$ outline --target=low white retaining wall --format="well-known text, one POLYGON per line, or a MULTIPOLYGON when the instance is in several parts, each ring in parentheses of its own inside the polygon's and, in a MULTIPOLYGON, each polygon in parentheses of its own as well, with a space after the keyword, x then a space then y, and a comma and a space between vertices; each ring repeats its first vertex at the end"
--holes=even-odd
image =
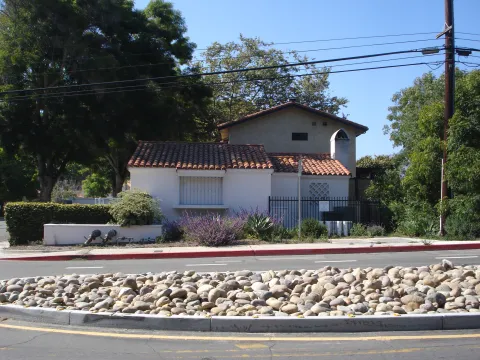
POLYGON ((120 238, 119 242, 127 242, 132 241, 137 242, 149 238, 154 239, 162 234, 162 225, 148 225, 124 227, 117 225, 93 224, 44 224, 44 239, 43 241, 45 245, 74 245, 84 243, 93 230, 100 230, 103 235, 92 242, 92 244, 101 243, 103 238, 108 232, 108 231, 113 229, 117 231, 117 236, 111 241, 115 243, 117 238, 120 238), (123 236, 127 239, 122 240, 123 236))

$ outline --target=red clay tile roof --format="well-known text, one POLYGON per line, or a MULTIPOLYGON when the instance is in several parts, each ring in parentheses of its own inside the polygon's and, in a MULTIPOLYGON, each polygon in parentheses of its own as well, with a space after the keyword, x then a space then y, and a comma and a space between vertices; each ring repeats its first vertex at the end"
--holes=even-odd
POLYGON ((318 115, 332 119, 337 121, 357 128, 364 133, 369 129, 368 127, 351 121, 316 109, 310 107, 293 101, 289 101, 289 102, 272 107, 271 108, 247 115, 239 119, 232 121, 227 122, 217 125, 218 129, 223 129, 269 114, 286 108, 293 107, 299 108, 318 115))
POLYGON ((196 143, 174 142, 154 142, 140 141, 135 152, 129 161, 128 166, 133 167, 147 167, 170 168, 193 170, 213 170, 236 169, 271 169, 273 167, 264 149, 263 145, 234 145, 223 143, 196 143))
POLYGON ((274 172, 291 173, 298 173, 298 161, 300 156, 302 156, 302 165, 303 169, 302 174, 307 175, 331 175, 348 176, 351 174, 349 170, 342 165, 338 160, 331 159, 330 154, 309 154, 287 153, 267 153, 274 167, 274 172))

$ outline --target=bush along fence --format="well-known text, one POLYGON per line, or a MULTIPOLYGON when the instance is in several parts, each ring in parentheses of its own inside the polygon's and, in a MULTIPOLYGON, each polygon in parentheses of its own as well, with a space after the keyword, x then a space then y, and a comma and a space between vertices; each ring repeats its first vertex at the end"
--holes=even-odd
MULTIPOLYGON (((348 221, 353 223, 370 224, 381 224, 386 225, 387 219, 387 209, 377 201, 363 200, 355 200, 347 198, 323 198, 301 197, 301 216, 303 219, 308 218, 312 218, 324 223, 331 221, 348 221)), ((283 219, 283 225, 290 229, 298 225, 298 210, 299 206, 297 197, 269 197, 269 214, 278 218, 283 219)))

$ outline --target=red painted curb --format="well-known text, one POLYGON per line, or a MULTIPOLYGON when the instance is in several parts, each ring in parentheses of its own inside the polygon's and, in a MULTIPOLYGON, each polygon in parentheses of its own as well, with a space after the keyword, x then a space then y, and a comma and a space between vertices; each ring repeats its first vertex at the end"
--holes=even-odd
POLYGON ((222 249, 200 252, 180 252, 158 253, 136 253, 114 254, 80 255, 45 255, 25 257, 7 258, 0 258, 0 260, 35 261, 65 261, 81 259, 84 260, 120 260, 143 259, 168 259, 191 258, 222 257, 272 256, 305 255, 328 254, 344 254, 367 253, 402 252, 431 251, 464 250, 471 250, 480 249, 480 242, 478 243, 432 245, 428 246, 424 245, 409 245, 374 247, 334 248, 298 249, 285 249, 247 250, 222 250, 222 249))

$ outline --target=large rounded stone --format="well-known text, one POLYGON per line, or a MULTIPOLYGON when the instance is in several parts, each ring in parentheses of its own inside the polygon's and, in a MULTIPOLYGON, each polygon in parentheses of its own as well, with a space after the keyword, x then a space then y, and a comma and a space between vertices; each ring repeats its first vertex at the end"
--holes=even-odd
POLYGON ((269 289, 267 285, 261 282, 256 282, 251 285, 252 290, 257 291, 268 291, 269 289))
POLYGON ((442 307, 445 305, 446 301, 446 296, 439 292, 435 292, 433 293, 427 294, 426 300, 427 300, 434 304, 437 304, 438 307, 442 307))
POLYGON ((11 284, 13 285, 8 285, 6 290, 8 291, 6 292, 22 292, 23 290, 23 286, 16 284, 11 284))
POLYGON ((279 310, 283 303, 279 300, 273 297, 270 298, 266 300, 267 305, 276 310, 279 310))
POLYGON ((407 304, 411 303, 415 303, 419 305, 424 303, 424 298, 421 296, 415 293, 411 293, 413 294, 406 295, 401 298, 401 302, 406 305, 407 304))
POLYGON ((222 297, 226 296, 226 292, 224 290, 216 288, 212 289, 211 289, 208 294, 208 301, 213 303, 217 302, 215 301, 221 297, 222 297))
POLYGON ((287 304, 280 308, 281 311, 288 314, 292 314, 298 311, 298 309, 296 305, 294 304, 287 304))
POLYGON ((271 286, 270 291, 275 298, 285 297, 289 292, 289 290, 287 286, 283 285, 276 285, 272 287, 271 286))
POLYGON ((187 297, 187 293, 188 293, 186 289, 182 288, 175 288, 177 289, 173 289, 170 295, 171 300, 172 299, 179 298, 184 299, 187 297))
POLYGON ((132 308, 135 310, 140 310, 144 311, 145 310, 149 310, 151 305, 153 304, 142 301, 137 300, 137 301, 134 302, 132 308))

